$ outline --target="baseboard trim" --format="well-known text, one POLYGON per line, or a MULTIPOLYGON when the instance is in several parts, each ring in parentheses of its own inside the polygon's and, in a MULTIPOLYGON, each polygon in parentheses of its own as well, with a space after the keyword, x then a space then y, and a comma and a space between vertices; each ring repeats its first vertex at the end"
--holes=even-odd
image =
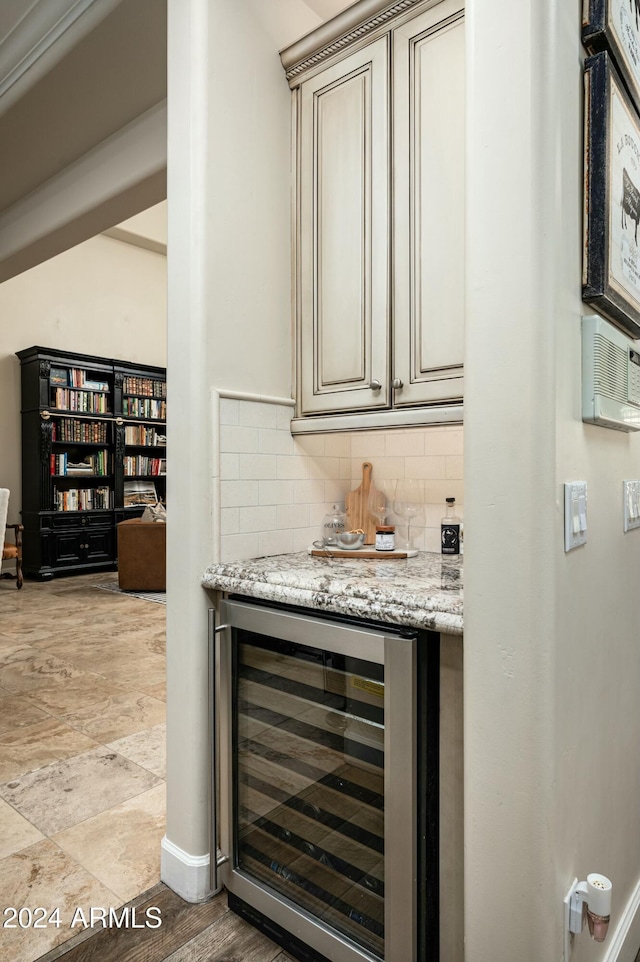
POLYGON ((601 962, 634 962, 640 943, 640 879, 636 884, 632 895, 622 913, 616 928, 610 937, 608 948, 601 962))
POLYGON ((193 856, 178 847, 165 836, 161 843, 161 880, 179 896, 189 902, 195 903, 205 901, 212 896, 210 873, 210 855, 193 856))

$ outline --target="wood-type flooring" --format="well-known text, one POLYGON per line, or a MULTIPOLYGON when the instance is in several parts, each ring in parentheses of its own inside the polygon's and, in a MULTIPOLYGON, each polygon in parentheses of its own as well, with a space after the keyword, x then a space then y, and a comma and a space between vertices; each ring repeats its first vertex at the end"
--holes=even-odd
POLYGON ((81 934, 73 940, 43 956, 38 962, 293 962, 287 954, 267 938, 228 909, 225 892, 205 903, 194 905, 185 902, 161 883, 130 904, 135 913, 136 928, 112 927, 81 934), (160 916, 162 924, 153 928, 144 927, 147 918, 154 922, 160 916))

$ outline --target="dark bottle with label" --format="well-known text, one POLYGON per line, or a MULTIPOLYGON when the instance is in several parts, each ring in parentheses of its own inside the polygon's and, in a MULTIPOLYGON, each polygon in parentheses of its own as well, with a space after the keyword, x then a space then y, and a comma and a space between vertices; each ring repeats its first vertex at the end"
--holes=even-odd
POLYGON ((444 555, 460 555, 460 518, 455 515, 455 497, 446 498, 447 507, 445 516, 441 521, 441 553, 444 555))

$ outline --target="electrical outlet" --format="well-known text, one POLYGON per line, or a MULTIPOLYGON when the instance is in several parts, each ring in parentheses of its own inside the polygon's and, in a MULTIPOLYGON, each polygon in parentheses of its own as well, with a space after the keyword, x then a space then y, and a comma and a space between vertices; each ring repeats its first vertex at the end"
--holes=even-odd
POLYGON ((586 543, 587 539, 587 481, 575 481, 564 484, 565 504, 565 553, 586 543))
POLYGON ((625 480, 623 483, 623 528, 625 532, 640 527, 640 480, 625 480))

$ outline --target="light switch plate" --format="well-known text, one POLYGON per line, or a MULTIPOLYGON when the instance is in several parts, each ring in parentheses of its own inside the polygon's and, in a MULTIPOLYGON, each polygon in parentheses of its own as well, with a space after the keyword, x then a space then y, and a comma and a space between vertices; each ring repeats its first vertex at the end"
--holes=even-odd
POLYGON ((640 527, 640 480, 625 480, 623 483, 623 528, 625 532, 640 527))
POLYGON ((565 503, 565 553, 586 543, 587 539, 587 481, 575 481, 564 483, 565 503))

